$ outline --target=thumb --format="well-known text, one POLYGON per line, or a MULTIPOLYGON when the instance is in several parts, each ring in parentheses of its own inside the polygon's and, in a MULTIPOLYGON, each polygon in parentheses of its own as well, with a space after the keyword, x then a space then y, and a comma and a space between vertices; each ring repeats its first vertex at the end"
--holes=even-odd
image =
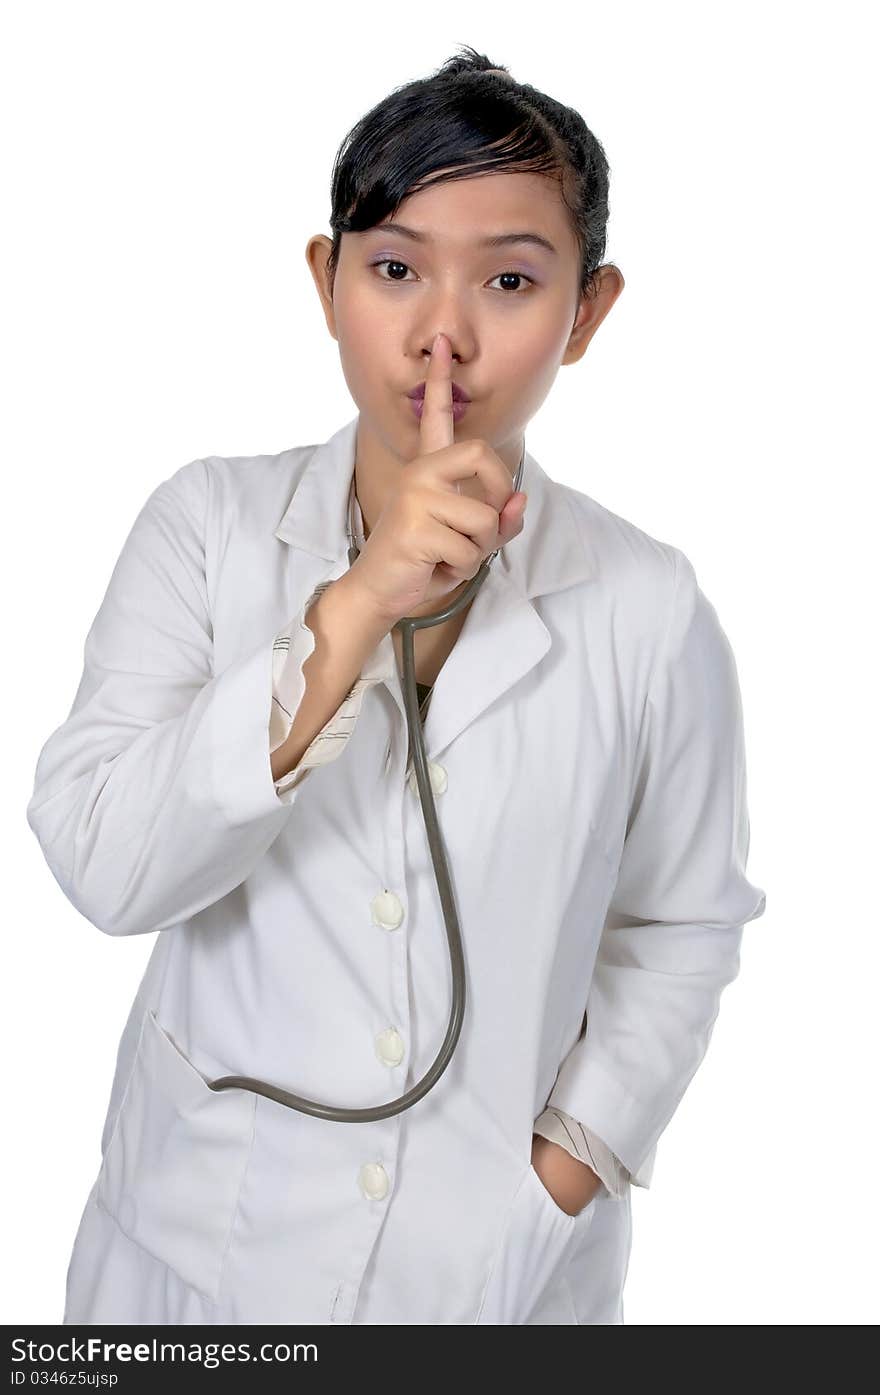
POLYGON ((500 545, 511 540, 521 532, 527 500, 527 494, 522 491, 516 491, 506 502, 499 516, 499 537, 501 541, 500 545))

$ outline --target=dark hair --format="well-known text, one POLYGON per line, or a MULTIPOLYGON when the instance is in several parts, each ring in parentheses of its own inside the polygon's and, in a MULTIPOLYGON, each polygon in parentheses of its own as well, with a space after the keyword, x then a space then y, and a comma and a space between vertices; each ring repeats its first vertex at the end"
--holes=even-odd
POLYGON ((580 295, 594 289, 594 275, 604 256, 608 215, 608 163, 602 146, 576 110, 513 78, 508 70, 466 45, 461 54, 449 58, 432 76, 401 85, 364 115, 344 138, 334 161, 331 185, 332 246, 327 265, 331 298, 343 232, 362 232, 393 214, 405 198, 425 185, 492 171, 539 173, 558 180, 581 251, 580 295))

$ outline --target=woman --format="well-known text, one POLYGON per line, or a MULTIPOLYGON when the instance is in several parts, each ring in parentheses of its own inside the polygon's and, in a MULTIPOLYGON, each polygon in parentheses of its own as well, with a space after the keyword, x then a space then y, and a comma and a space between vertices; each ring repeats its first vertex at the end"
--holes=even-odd
POLYGON ((578 362, 624 286, 618 268, 604 262, 609 166, 580 116, 467 49, 429 78, 395 90, 348 135, 333 170, 333 238, 311 238, 306 256, 358 415, 323 444, 258 456, 193 460, 156 488, 135 520, 86 643, 85 667, 70 715, 41 750, 28 817, 55 878, 82 915, 112 936, 160 932, 122 1036, 102 1140, 102 1164, 83 1212, 68 1272, 65 1323, 619 1324, 631 1239, 631 1185, 649 1186, 657 1143, 706 1051, 723 987, 737 974, 742 929, 766 904, 745 874, 749 838, 741 707, 733 653, 685 554, 548 476, 524 445, 524 431, 562 366, 578 362), (410 756, 397 620, 444 610, 490 557, 487 577, 461 615, 415 633, 415 659, 432 790, 454 884, 467 970, 467 1010, 452 1062, 413 1107, 357 1123, 319 1116, 249 1087, 210 1088, 221 1077, 244 1077, 344 1111, 394 1102, 426 1074, 444 1038, 451 992, 447 938, 410 756))

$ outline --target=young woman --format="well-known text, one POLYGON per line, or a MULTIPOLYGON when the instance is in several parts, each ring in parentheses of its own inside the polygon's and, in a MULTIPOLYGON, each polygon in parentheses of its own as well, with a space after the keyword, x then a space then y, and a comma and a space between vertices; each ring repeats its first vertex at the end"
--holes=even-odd
POLYGON ((96 1179, 83 1212, 67 1277, 66 1323, 619 1324, 631 1242, 631 1185, 649 1186, 657 1143, 705 1054, 723 987, 737 975, 742 926, 764 911, 765 894, 745 876, 749 836, 741 706, 734 655, 686 556, 545 473, 523 440, 560 367, 578 362, 624 286, 619 270, 604 262, 609 165, 580 116, 469 49, 381 102, 348 135, 333 170, 331 237, 312 237, 306 255, 358 414, 325 442, 261 456, 195 459, 157 486, 133 524, 86 642, 84 672, 69 716, 42 748, 27 818, 66 897, 107 935, 159 934, 121 1038, 96 1179), (454 888, 467 990, 453 1055, 419 1098, 398 1106, 438 1061, 454 995, 452 941, 426 825, 424 792, 433 800, 454 888), (444 612, 469 593, 460 610, 412 635, 419 708, 406 700, 402 619, 444 612), (421 720, 427 765, 417 764, 409 720, 421 720))

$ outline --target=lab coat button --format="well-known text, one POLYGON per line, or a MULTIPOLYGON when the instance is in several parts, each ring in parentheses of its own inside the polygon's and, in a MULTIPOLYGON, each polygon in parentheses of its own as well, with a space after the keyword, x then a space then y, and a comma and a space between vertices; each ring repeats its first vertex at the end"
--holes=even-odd
POLYGON ((379 1163, 372 1162, 362 1165, 359 1175, 360 1186, 366 1198, 373 1200, 379 1200, 385 1197, 389 1189, 389 1178, 383 1166, 379 1163))
POLYGON ((396 1066, 401 1062, 405 1053, 404 1043, 398 1031, 394 1028, 388 1028, 379 1034, 376 1039, 376 1049, 380 1061, 389 1066, 396 1066))
MULTIPOLYGON (((445 793, 448 783, 447 771, 439 763, 429 760, 428 769, 432 792, 434 795, 445 793)), ((408 777, 408 782, 411 789, 418 798, 418 782, 414 766, 411 766, 408 777)))
POLYGON ((374 924, 386 929, 395 929, 401 924, 404 914, 403 906, 400 900, 393 892, 386 890, 372 897, 371 906, 374 924))

